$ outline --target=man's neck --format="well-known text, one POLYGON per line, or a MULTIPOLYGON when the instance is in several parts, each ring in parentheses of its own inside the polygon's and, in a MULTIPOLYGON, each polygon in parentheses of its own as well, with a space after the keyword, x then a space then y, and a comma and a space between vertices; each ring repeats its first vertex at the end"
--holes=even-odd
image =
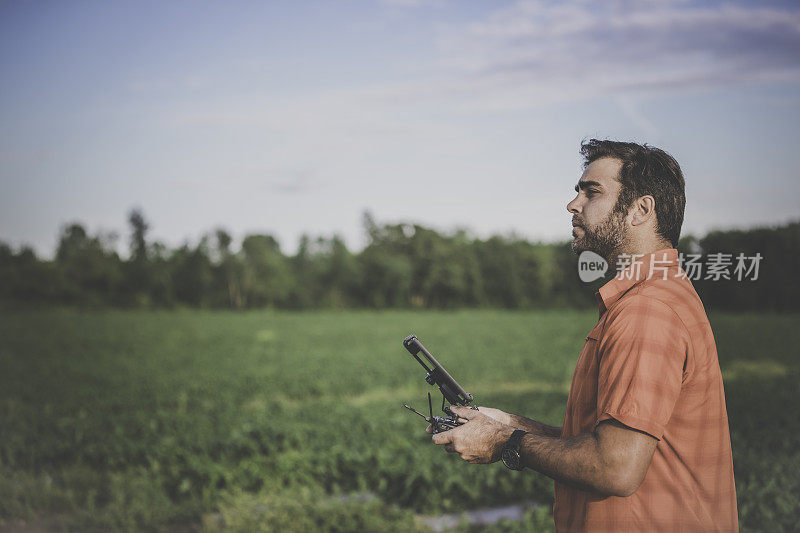
POLYGON ((670 243, 663 241, 656 241, 642 245, 631 245, 622 247, 614 252, 607 258, 609 266, 609 274, 617 273, 622 270, 635 258, 639 258, 659 250, 673 248, 670 243))

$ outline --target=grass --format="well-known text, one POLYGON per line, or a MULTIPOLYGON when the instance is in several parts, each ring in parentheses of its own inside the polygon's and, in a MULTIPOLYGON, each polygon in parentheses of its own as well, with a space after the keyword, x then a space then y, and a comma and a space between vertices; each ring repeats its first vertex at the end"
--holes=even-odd
MULTIPOLYGON (((572 371, 585 334, 595 323, 596 311, 328 312, 85 312, 54 310, 0 314, 0 526, 26 524, 44 528, 83 530, 167 530, 184 529, 380 531, 422 529, 415 516, 534 500, 552 502, 552 482, 539 474, 510 472, 501 465, 469 466, 428 443, 423 421, 401 408, 403 402, 423 408, 428 389, 421 369, 402 347, 401 340, 413 331, 479 402, 560 425, 572 371)), ((798 375, 800 349, 787 335, 797 327, 798 316, 756 315, 711 315, 725 380, 742 529, 779 531, 794 529, 800 509, 800 431, 798 375)), ((497 531, 544 527, 548 519, 539 511, 527 513, 525 524, 497 524, 497 531)))

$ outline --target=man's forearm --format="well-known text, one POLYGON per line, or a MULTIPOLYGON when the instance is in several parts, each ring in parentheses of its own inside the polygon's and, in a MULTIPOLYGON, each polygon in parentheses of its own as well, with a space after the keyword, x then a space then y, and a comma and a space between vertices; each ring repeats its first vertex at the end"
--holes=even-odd
POLYGON ((562 429, 561 427, 550 426, 534 420, 522 416, 508 413, 510 418, 508 425, 528 432, 547 437, 560 437, 562 429))
POLYGON ((627 492, 614 472, 602 459, 596 434, 585 434, 568 438, 550 437, 532 432, 524 436, 521 444, 520 453, 524 465, 560 482, 581 489, 607 495, 625 496, 627 492))

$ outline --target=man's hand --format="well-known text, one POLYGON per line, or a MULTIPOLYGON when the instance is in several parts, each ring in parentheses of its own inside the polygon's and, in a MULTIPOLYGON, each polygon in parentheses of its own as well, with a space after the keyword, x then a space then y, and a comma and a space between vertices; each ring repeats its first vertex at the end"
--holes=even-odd
MULTIPOLYGON (((464 424, 453 429, 433 435, 432 439, 435 444, 443 446, 449 452, 460 454, 462 459, 472 464, 486 464, 494 462, 500 459, 503 445, 508 441, 515 428, 503 423, 484 413, 462 406, 451 406, 452 412, 457 415, 464 424)), ((491 410, 504 414, 501 410, 491 410)))

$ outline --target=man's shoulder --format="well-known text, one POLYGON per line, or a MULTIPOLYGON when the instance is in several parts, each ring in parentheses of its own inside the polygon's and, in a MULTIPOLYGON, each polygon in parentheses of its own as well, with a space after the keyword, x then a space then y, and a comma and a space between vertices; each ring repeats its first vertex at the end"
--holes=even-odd
POLYGON ((606 324, 618 321, 645 322, 655 320, 667 320, 680 322, 680 306, 678 301, 668 293, 650 288, 639 284, 628 291, 607 311, 606 324))
POLYGON ((655 322, 680 324, 687 332, 698 326, 710 327, 706 313, 702 302, 688 279, 672 278, 665 278, 649 279, 637 284, 622 296, 609 311, 606 323, 618 320, 629 320, 637 322, 655 322))
POLYGON ((639 295, 660 301, 678 315, 685 324, 690 325, 702 323, 708 324, 707 314, 700 298, 689 279, 685 277, 668 276, 664 278, 655 278, 646 280, 635 287, 639 295))

